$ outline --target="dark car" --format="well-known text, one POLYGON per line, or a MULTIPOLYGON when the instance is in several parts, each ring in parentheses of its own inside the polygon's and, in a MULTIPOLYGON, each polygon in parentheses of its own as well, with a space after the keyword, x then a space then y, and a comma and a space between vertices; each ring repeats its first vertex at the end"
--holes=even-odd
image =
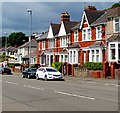
POLYGON ((11 71, 12 70, 8 67, 2 67, 2 74, 12 74, 11 71))
POLYGON ((22 73, 22 77, 24 78, 26 78, 30 79, 31 77, 35 77, 37 68, 29 68, 25 69, 22 73))

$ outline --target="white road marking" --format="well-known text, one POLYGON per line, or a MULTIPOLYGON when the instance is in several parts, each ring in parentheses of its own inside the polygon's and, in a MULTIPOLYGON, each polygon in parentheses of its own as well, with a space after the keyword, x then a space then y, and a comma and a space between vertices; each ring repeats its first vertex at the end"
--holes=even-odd
POLYGON ((9 81, 4 81, 7 83, 11 84, 18 85, 18 83, 11 82, 9 81))
POLYGON ((92 83, 96 84, 96 82, 89 82, 89 81, 86 83, 92 83))
POLYGON ((67 95, 76 97, 88 99, 93 100, 95 100, 95 98, 86 96, 84 96, 73 94, 68 93, 59 91, 53 91, 56 93, 67 95))
POLYGON ((40 88, 31 86, 24 85, 24 87, 26 87, 39 90, 44 90, 44 88, 40 88))

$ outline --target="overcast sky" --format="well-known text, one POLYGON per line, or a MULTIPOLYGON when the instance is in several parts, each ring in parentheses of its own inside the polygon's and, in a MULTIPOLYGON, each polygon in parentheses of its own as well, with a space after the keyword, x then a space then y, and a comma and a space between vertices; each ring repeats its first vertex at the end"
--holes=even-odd
MULTIPOLYGON (((48 28, 51 22, 54 23, 60 23, 60 16, 62 12, 69 12, 72 21, 80 21, 82 17, 83 11, 85 4, 84 2, 49 2, 28 2, 3 2, 2 5, 2 34, 0 34, 0 36, 4 36, 4 32, 7 32, 8 35, 12 33, 13 32, 22 32, 26 34, 26 35, 30 35, 30 16, 28 12, 27 13, 27 9, 32 9, 32 21, 33 19, 32 26, 32 32, 36 32, 40 33, 48 30, 48 28)), ((99 10, 105 9, 111 7, 114 2, 87 2, 86 5, 90 5, 97 6, 95 7, 99 10)))

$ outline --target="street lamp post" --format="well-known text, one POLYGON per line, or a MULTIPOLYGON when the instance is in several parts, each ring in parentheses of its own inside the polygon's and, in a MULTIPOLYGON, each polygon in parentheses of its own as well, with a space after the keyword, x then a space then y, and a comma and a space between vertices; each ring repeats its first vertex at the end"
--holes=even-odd
POLYGON ((30 15, 30 31, 29 44, 29 67, 31 67, 30 60, 31 62, 30 58, 31 60, 31 44, 32 32, 32 10, 31 9, 27 9, 27 11, 30 15))
MULTIPOLYGON (((7 56, 6 58, 7 54, 7 32, 4 32, 5 36, 5 62, 7 58, 7 56)), ((7 65, 6 61, 5 64, 6 65, 7 65)))

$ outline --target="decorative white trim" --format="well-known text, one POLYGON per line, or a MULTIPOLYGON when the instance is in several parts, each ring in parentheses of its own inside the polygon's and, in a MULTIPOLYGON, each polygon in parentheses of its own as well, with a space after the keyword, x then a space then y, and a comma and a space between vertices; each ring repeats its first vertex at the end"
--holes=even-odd
POLYGON ((83 22, 84 18, 84 16, 87 22, 89 28, 90 27, 87 17, 85 11, 83 13, 82 20, 80 25, 80 29, 82 29, 83 22))
POLYGON ((66 36, 66 32, 65 27, 63 21, 62 21, 58 35, 59 36, 66 36))
POLYGON ((53 33, 52 26, 50 25, 48 34, 47 39, 52 38, 54 37, 53 33))
POLYGON ((102 26, 98 26, 94 28, 96 28, 96 40, 101 40, 102 38, 102 31, 101 33, 102 29, 102 26), (100 38, 98 38, 98 32, 100 32, 100 38), (100 30, 97 29, 100 28, 100 30))

